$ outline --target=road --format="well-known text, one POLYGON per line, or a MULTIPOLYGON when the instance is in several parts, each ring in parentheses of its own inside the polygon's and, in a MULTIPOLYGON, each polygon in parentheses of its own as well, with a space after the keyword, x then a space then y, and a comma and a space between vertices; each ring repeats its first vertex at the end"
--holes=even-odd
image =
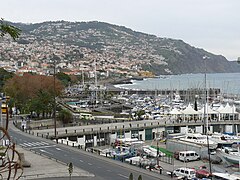
POLYGON ((86 179, 97 180, 121 180, 125 179, 125 180, 129 178, 130 173, 133 173, 134 179, 137 179, 140 174, 141 174, 143 180, 170 179, 170 177, 165 175, 161 175, 147 171, 147 170, 132 166, 128 164, 117 161, 100 156, 78 149, 61 144, 58 144, 50 140, 30 135, 21 131, 13 126, 11 121, 10 126, 9 133, 11 137, 16 144, 26 148, 30 150, 35 151, 44 155, 50 158, 56 159, 66 163, 72 162, 74 166, 82 169, 91 173, 96 176, 86 179))

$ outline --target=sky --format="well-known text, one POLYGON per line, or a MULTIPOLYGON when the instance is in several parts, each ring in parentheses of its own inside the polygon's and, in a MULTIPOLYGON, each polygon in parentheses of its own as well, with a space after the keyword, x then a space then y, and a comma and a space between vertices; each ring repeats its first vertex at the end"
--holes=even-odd
POLYGON ((180 39, 193 46, 198 48, 202 48, 212 53, 225 56, 229 60, 236 60, 240 55, 240 16, 239 12, 240 6, 240 0, 3 0, 0 5, 0 17, 12 22, 33 23, 48 21, 62 20, 71 21, 100 21, 123 26, 133 29, 133 30, 155 35, 159 37, 163 37, 176 39, 180 39))

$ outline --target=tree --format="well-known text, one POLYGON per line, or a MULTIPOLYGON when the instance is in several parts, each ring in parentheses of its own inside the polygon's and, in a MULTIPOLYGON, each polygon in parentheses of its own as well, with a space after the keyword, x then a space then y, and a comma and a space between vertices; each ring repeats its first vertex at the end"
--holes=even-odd
POLYGON ((136 115, 137 120, 141 120, 142 117, 140 116, 142 116, 146 113, 145 112, 144 110, 141 110, 137 111, 135 115, 136 115))
POLYGON ((47 116, 45 115, 51 114, 52 111, 53 99, 49 92, 45 90, 41 89, 37 92, 37 95, 28 101, 29 103, 28 109, 26 110, 30 111, 31 115, 34 112, 36 112, 38 117, 42 112, 42 116, 45 117, 47 116))
POLYGON ((63 122, 63 124, 66 124, 72 122, 73 117, 70 111, 65 109, 64 109, 60 111, 58 117, 59 120, 63 122))
POLYGON ((0 68, 0 90, 1 92, 3 85, 4 87, 4 83, 5 83, 7 79, 11 78, 15 75, 12 73, 7 71, 2 68, 0 68))
POLYGON ((71 84, 71 77, 68 75, 62 72, 60 72, 56 74, 56 78, 60 80, 65 87, 69 85, 70 82, 71 84))
POLYGON ((2 37, 6 35, 7 34, 8 34, 15 40, 20 36, 21 30, 18 28, 14 26, 10 25, 1 18, 0 21, 0 36, 2 37))
POLYGON ((139 174, 138 180, 142 180, 142 176, 140 175, 139 174))
MULTIPOLYGON (((38 110, 39 113, 43 113, 43 116, 46 112, 50 114, 54 106, 54 98, 53 98, 55 94, 54 89, 53 77, 51 76, 46 76, 27 74, 22 75, 24 76, 18 76, 16 75, 5 83, 4 88, 5 92, 12 98, 14 99, 15 106, 22 110, 26 112, 24 113, 28 113, 32 111, 38 110)), ((60 81, 56 79, 56 94, 58 97, 61 93, 63 89, 63 87, 60 81)))
POLYGON ((133 180, 133 175, 134 174, 130 173, 129 178, 129 180, 133 180))
POLYGON ((71 176, 73 172, 73 165, 71 161, 68 166, 68 168, 70 179, 71 180, 71 176))

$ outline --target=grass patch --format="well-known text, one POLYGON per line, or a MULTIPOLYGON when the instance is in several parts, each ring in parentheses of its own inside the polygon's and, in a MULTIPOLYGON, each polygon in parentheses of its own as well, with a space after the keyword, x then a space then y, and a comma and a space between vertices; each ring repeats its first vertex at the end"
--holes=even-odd
MULTIPOLYGON (((173 157, 173 153, 164 148, 159 147, 158 150, 162 152, 163 153, 164 153, 168 156, 169 156, 173 157)), ((157 149, 157 147, 155 146, 150 146, 153 148, 157 149)))

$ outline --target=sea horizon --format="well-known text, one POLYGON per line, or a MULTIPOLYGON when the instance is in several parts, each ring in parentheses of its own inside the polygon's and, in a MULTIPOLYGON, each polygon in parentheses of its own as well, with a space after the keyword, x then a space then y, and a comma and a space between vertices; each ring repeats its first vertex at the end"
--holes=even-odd
MULTIPOLYGON (((200 73, 196 74, 190 74, 168 75, 163 75, 152 78, 145 78, 142 80, 131 80, 132 84, 123 84, 113 85, 118 88, 138 90, 176 90, 199 89, 203 89, 205 86, 205 74, 203 73, 200 73)), ((240 94, 240 73, 207 73, 206 76, 206 87, 207 89, 212 88, 219 88, 221 93, 230 94, 236 94, 234 95, 240 94)))

